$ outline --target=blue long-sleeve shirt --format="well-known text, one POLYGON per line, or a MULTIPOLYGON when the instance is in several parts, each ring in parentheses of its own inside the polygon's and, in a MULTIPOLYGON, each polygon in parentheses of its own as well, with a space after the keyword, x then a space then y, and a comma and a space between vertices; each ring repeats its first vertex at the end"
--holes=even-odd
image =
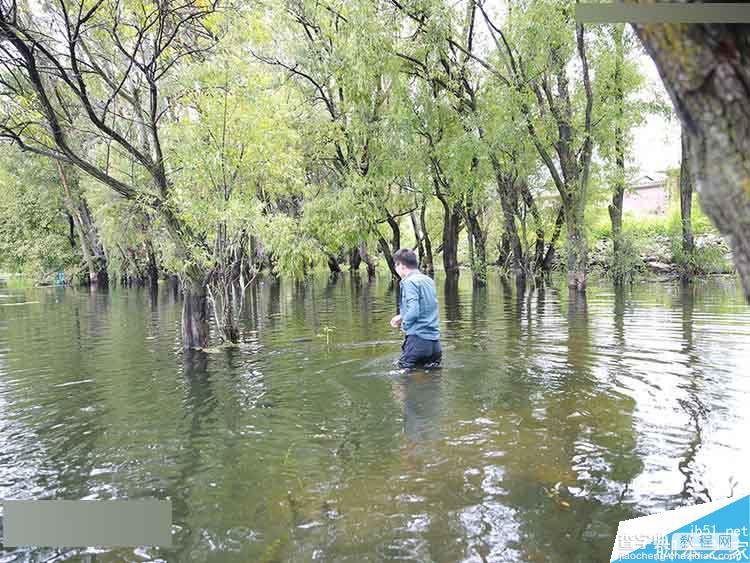
POLYGON ((418 271, 414 271, 403 279, 400 284, 401 303, 400 304, 401 328, 408 335, 414 335, 427 340, 436 340, 440 339, 438 308, 435 285, 432 279, 418 271))

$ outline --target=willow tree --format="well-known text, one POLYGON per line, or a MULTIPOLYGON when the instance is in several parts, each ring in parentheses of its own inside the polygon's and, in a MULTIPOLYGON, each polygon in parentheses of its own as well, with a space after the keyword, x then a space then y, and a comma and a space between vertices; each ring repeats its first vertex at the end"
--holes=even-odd
MULTIPOLYGON (((291 1, 278 4, 274 10, 278 49, 260 48, 255 51, 256 58, 275 67, 293 79, 311 111, 301 126, 310 181, 333 194, 354 193, 356 198, 341 197, 341 201, 354 202, 347 212, 358 224, 359 238, 364 241, 373 236, 389 264, 393 276, 397 277, 390 258, 393 249, 379 228, 386 223, 392 231, 391 240, 400 241, 400 228, 396 218, 404 212, 405 198, 398 197, 399 172, 393 168, 393 158, 398 147, 398 132, 386 129, 394 123, 389 117, 393 99, 401 85, 396 79, 388 54, 393 22, 383 19, 374 3, 356 2, 340 5, 325 5, 312 1, 291 1)), ((325 247, 337 241, 352 243, 347 237, 325 236, 321 241, 325 247)), ((325 252, 337 253, 342 249, 328 247, 325 252)))
MULTIPOLYGON (((193 85, 172 103, 176 118, 165 126, 164 152, 172 166, 173 200, 179 211, 179 217, 205 244, 195 247, 191 258, 206 275, 206 292, 221 341, 234 343, 240 339, 239 320, 244 304, 245 290, 255 278, 258 270, 251 258, 250 237, 267 234, 263 208, 298 192, 301 186, 298 134, 291 128, 294 121, 292 93, 266 67, 247 56, 247 43, 262 41, 262 35, 252 36, 232 19, 222 22, 221 42, 206 57, 204 64, 184 66, 175 76, 181 83, 193 85)), ((175 269, 179 269, 181 257, 172 255, 175 269)))
MULTIPOLYGON (((467 137, 479 139, 472 156, 473 169, 466 178, 476 177, 483 161, 489 162, 502 210, 503 236, 508 245, 511 270, 523 278, 530 266, 519 231, 522 208, 527 207, 533 216, 537 237, 535 248, 544 248, 544 226, 535 198, 526 180, 525 151, 519 148, 528 134, 525 130, 519 138, 517 128, 510 136, 498 134, 498 116, 502 115, 511 123, 503 123, 500 128, 506 131, 513 130, 519 108, 504 112, 506 101, 513 92, 513 76, 488 59, 488 53, 480 47, 478 23, 484 18, 488 20, 481 3, 473 0, 450 6, 441 1, 417 2, 391 0, 391 4, 405 19, 404 27, 408 32, 397 55, 403 59, 407 72, 423 79, 435 94, 447 95, 467 137)), ((478 204, 486 184, 481 180, 475 183, 477 198, 471 190, 463 200, 465 206, 461 211, 467 222, 470 243, 480 241, 471 254, 475 281, 483 280, 486 261, 484 245, 487 236, 479 220, 478 204)), ((541 268, 550 261, 535 260, 532 269, 541 268)), ((544 252, 536 252, 534 257, 541 257, 544 252)))
POLYGON ((702 208, 729 240, 746 299, 750 300, 750 133, 750 31, 746 24, 635 24, 636 32, 655 63, 684 127, 689 153, 690 172, 695 181, 702 208))
POLYGON ((162 145, 163 119, 169 108, 168 97, 178 94, 169 79, 174 69, 192 59, 198 58, 215 44, 215 37, 206 26, 207 18, 216 12, 216 3, 200 1, 144 3, 103 1, 73 5, 62 0, 32 10, 28 5, 4 0, 0 6, 0 40, 3 62, 3 117, 0 134, 26 151, 49 157, 79 168, 125 199, 136 202, 154 211, 167 230, 183 265, 181 275, 185 290, 182 327, 184 347, 207 346, 209 335, 207 291, 208 272, 194 259, 195 249, 207 245, 180 216, 173 200, 173 183, 162 145), (110 168, 87 151, 95 142, 110 146, 135 165, 135 174, 110 168), (86 131, 85 139, 73 132, 86 131))
POLYGON ((567 280, 569 289, 584 293, 586 286, 588 250, 584 219, 589 187, 594 144, 593 133, 594 90, 592 84, 588 49, 583 25, 574 23, 572 2, 539 1, 515 7, 501 27, 479 3, 482 16, 493 42, 499 62, 495 68, 495 74, 511 82, 519 97, 518 111, 525 117, 528 133, 552 179, 561 199, 567 235, 567 280), (581 78, 572 82, 569 69, 572 64, 577 64, 576 75, 581 78))
MULTIPOLYGON (((613 24, 593 31, 593 40, 599 43, 593 63, 595 68, 594 89, 598 94, 598 100, 594 107, 594 121, 598 124, 594 131, 599 154, 603 159, 606 183, 610 185, 612 194, 608 208, 612 229, 612 260, 615 265, 622 263, 622 255, 625 242, 623 238, 623 205, 628 176, 626 164, 631 157, 634 128, 642 124, 648 113, 668 111, 659 100, 644 99, 640 94, 645 80, 634 56, 640 48, 636 37, 626 29, 624 24, 613 24)), ((619 285, 624 281, 621 268, 613 267, 614 282, 619 285)))
POLYGON ((23 272, 41 281, 48 281, 57 271, 77 271, 83 259, 77 228, 66 209, 56 170, 46 158, 29 157, 13 147, 5 147, 0 154, 0 266, 6 271, 23 272))

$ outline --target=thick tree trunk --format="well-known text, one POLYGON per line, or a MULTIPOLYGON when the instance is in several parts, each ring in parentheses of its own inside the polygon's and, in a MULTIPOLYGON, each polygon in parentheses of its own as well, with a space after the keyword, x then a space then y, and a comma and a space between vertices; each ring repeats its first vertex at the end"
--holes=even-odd
POLYGON ((401 249, 401 239, 400 226, 398 222, 388 211, 387 220, 392 232, 391 245, 392 253, 394 253, 401 249))
POLYGON ((183 349, 207 348, 209 341, 209 306, 206 286, 202 283, 188 282, 183 282, 184 294, 182 314, 182 323, 183 345, 183 349))
POLYGON ((483 230, 476 212, 472 209, 466 209, 467 231, 469 235, 470 245, 470 249, 472 260, 472 272, 474 285, 481 286, 486 285, 487 277, 486 238, 486 234, 483 230))
POLYGON ((583 219, 583 207, 581 203, 566 205, 565 215, 567 230, 567 279, 569 289, 574 290, 579 293, 584 293, 586 289, 587 277, 587 258, 588 250, 583 219))
POLYGON ((341 269, 336 256, 332 253, 327 253, 327 263, 331 274, 337 274, 341 272, 341 269))
POLYGON ((702 208, 729 241, 746 300, 750 302, 750 177, 750 63, 747 55, 750 38, 750 27, 742 25, 701 24, 646 24, 633 26, 646 49, 654 60, 684 126, 689 140, 688 165, 698 191, 702 208))
POLYGON ((363 240, 359 245, 359 254, 362 260, 366 263, 367 269, 368 277, 372 278, 376 275, 376 270, 374 261, 369 254, 367 247, 367 243, 363 240))
POLYGON ((538 207, 529 187, 525 180, 519 183, 519 187, 524 202, 527 209, 531 212, 535 227, 535 231, 536 237, 534 255, 532 266, 533 270, 538 273, 542 271, 544 256, 545 237, 544 226, 538 207))
POLYGON ((359 249, 355 247, 355 248, 351 249, 349 253, 349 263, 350 271, 358 271, 362 262, 362 258, 360 254, 359 249))
POLYGON ((550 273, 556 253, 556 244, 559 239, 564 222, 564 207, 561 206, 558 213, 552 235, 548 245, 547 250, 542 265, 542 271, 545 273, 550 273))
POLYGON ((682 159, 680 173, 680 203, 681 219, 682 241, 682 249, 686 256, 691 255, 694 251, 694 241, 692 225, 692 205, 693 185, 692 178, 689 167, 690 150, 689 145, 689 135, 683 126, 682 137, 682 159))
POLYGON ((153 288, 158 287, 159 271, 152 241, 147 238, 144 243, 144 245, 147 257, 147 273, 149 286, 153 288))
POLYGON ((506 268, 511 258, 511 254, 510 239, 506 232, 503 232, 500 239, 498 243, 498 258, 495 264, 501 268, 506 268))
POLYGON ((240 338, 240 333, 238 321, 239 320, 235 314, 235 296, 234 292, 235 288, 230 285, 223 286, 223 293, 221 319, 220 332, 221 330, 221 337, 224 342, 235 343, 239 342, 240 338))
POLYGON ((439 197, 444 209, 443 234, 442 250, 443 256, 443 264, 446 275, 455 275, 459 274, 458 251, 458 236, 460 231, 461 217, 461 209, 459 204, 450 205, 443 195, 439 197))
POLYGON ((387 241, 385 239, 379 232, 378 235, 378 241, 379 247, 385 259, 392 276, 394 280, 401 280, 396 270, 392 252, 387 241))
POLYGON ((523 273, 523 266, 524 260, 523 253, 523 249, 518 232, 518 228, 516 224, 515 218, 518 208, 518 201, 516 192, 515 179, 513 175, 504 173, 498 160, 493 155, 491 158, 493 165, 498 193, 503 214, 503 226, 510 249, 511 271, 516 275, 523 273))

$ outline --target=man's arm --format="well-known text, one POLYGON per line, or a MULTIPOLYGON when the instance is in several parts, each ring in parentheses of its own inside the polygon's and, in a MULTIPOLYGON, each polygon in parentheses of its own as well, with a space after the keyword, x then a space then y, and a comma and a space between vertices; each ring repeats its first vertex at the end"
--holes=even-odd
POLYGON ((416 320, 419 314, 419 292, 415 284, 408 281, 402 281, 403 287, 403 296, 401 306, 401 326, 405 331, 416 320))

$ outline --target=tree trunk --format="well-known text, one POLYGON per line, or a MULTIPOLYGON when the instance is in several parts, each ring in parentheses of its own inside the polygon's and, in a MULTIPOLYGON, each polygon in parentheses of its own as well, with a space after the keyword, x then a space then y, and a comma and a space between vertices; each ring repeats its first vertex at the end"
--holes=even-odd
POLYGON ((396 280, 400 280, 400 277, 396 271, 395 264, 392 253, 387 241, 385 239, 380 233, 376 233, 378 234, 378 239, 379 247, 385 259, 392 276, 396 280))
POLYGON ((519 236, 515 218, 518 206, 516 191, 515 180, 513 176, 504 173, 500 164, 496 157, 491 157, 494 169, 497 188, 503 214, 503 226, 510 249, 511 271, 517 275, 523 271, 523 250, 519 236))
POLYGON ((340 267, 336 256, 331 253, 327 253, 327 261, 329 269, 332 274, 337 274, 341 272, 341 268, 340 267))
POLYGON ((397 252, 401 247, 401 241, 400 226, 398 222, 390 213, 386 211, 387 215, 387 221, 390 227, 392 232, 391 245, 392 253, 397 252))
POLYGON ((354 247, 356 248, 351 249, 349 253, 349 263, 350 271, 358 271, 362 262, 362 258, 358 248, 354 247))
MULTIPOLYGON (((614 93, 616 108, 616 115, 614 131, 614 141, 616 172, 616 180, 613 192, 612 201, 608 208, 612 229, 613 263, 622 263, 622 226, 623 206, 625 187, 625 154, 623 129, 624 109, 624 94, 622 68, 624 63, 623 30, 622 24, 616 24, 614 34, 615 46, 614 93)), ((621 285, 623 280, 621 268, 615 268, 616 275, 613 280, 615 285, 621 285)))
POLYGON ((654 60, 687 133, 689 148, 688 165, 698 191, 702 208, 729 241, 746 300, 750 302, 750 191, 750 82, 750 64, 747 57, 747 46, 750 39, 750 27, 742 25, 703 24, 645 24, 633 26, 646 49, 654 60))
POLYGON ((362 241, 359 245, 359 254, 362 260, 366 263, 367 269, 368 277, 372 278, 376 275, 376 270, 374 261, 368 252, 367 245, 366 241, 362 241))
POLYGON ((423 236, 420 230, 415 212, 411 210, 410 217, 415 237, 416 243, 416 249, 418 253, 418 262, 421 268, 424 268, 425 257, 424 250, 423 240, 423 236))
POLYGON ((578 202, 574 203, 569 203, 565 210, 565 215, 567 230, 567 279, 569 289, 574 290, 578 293, 584 293, 586 289, 587 259, 587 242, 584 229, 583 214, 583 202, 578 202))
POLYGON ((73 193, 74 191, 68 176, 61 162, 56 161, 57 169, 63 189, 63 200, 67 213, 72 220, 78 235, 81 251, 88 270, 88 283, 104 288, 108 286, 107 261, 97 236, 96 229, 85 201, 81 199, 77 201, 73 193))
POLYGON ((184 294, 182 316, 183 349, 187 349, 204 348, 208 347, 209 339, 209 312, 207 290, 205 283, 195 282, 184 282, 184 294))
POLYGON ((542 265, 542 273, 550 273, 556 252, 556 245, 564 223, 564 208, 561 204, 556 220, 551 239, 550 239, 542 265))
POLYGON ((144 245, 147 256, 147 272, 149 287, 154 288, 158 286, 159 272, 154 249, 152 242, 149 238, 146 238, 144 245))
POLYGON ((693 185, 692 178, 689 167, 689 156, 690 152, 689 141, 689 135, 683 126, 682 137, 682 159, 680 173, 680 204, 682 236, 682 250, 686 256, 692 255, 694 251, 694 240, 692 226, 692 205, 693 185))
POLYGON ((446 275, 457 275, 459 272, 459 267, 457 254, 458 248, 458 237, 460 229, 461 219, 461 209, 459 204, 450 205, 443 195, 439 197, 444 209, 443 234, 443 239, 442 248, 444 268, 446 275))
POLYGON ((536 272, 541 272, 543 267, 545 238, 544 225, 538 207, 529 187, 527 182, 524 179, 519 186, 522 197, 527 209, 531 212, 535 227, 536 238, 534 255, 532 268, 536 272))
POLYGON ((506 268, 511 258, 510 239, 506 232, 503 232, 500 239, 498 243, 498 257, 496 263, 500 268, 506 268))
POLYGON ((476 286, 482 286, 486 285, 487 277, 486 243, 486 233, 484 233, 478 217, 476 213, 473 209, 467 209, 466 213, 467 231, 469 236, 473 281, 476 286))
POLYGON ((424 242, 424 264, 423 266, 426 274, 430 276, 434 276, 434 263, 431 239, 430 240, 428 229, 427 231, 426 216, 427 201, 425 197, 420 212, 420 224, 424 242))

